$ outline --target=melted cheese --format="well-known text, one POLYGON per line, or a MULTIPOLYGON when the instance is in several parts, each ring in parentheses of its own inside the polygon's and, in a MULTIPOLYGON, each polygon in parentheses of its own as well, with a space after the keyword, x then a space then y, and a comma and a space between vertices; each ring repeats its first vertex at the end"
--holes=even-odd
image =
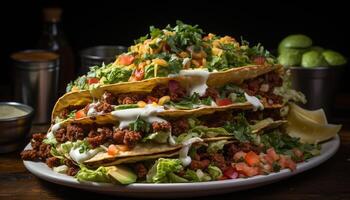
POLYGON ((188 90, 190 95, 197 93, 201 96, 203 96, 206 92, 206 90, 208 87, 206 83, 209 76, 209 71, 201 69, 195 69, 191 70, 181 70, 179 74, 181 76, 189 77, 192 80, 189 82, 189 86, 188 90))
POLYGON ((252 103, 253 109, 253 111, 262 110, 264 109, 264 107, 262 103, 261 103, 259 99, 254 96, 251 96, 246 93, 244 93, 246 99, 251 105, 252 103))
POLYGON ((190 156, 188 156, 188 153, 190 148, 192 144, 197 142, 201 142, 203 141, 202 139, 198 137, 193 137, 195 138, 191 138, 181 143, 183 145, 179 152, 179 159, 182 163, 183 166, 188 166, 191 162, 192 161, 190 156))

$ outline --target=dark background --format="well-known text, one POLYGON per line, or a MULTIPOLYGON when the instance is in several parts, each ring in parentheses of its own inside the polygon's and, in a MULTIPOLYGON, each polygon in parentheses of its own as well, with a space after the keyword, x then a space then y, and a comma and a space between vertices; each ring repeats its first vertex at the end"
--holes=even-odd
MULTIPOLYGON (((0 41, 0 65, 2 78, 0 78, 1 100, 11 99, 13 79, 12 79, 10 54, 17 51, 35 47, 42 31, 43 22, 42 17, 42 8, 46 6, 60 6, 63 10, 62 26, 66 36, 76 55, 76 67, 79 66, 79 51, 87 47, 106 44, 117 45, 131 45, 135 39, 146 34, 150 25, 161 27, 174 23, 178 19, 191 24, 198 24, 206 32, 216 33, 220 35, 231 35, 238 39, 242 36, 253 44, 260 42, 267 48, 271 50, 276 49, 280 40, 287 35, 295 33, 303 33, 313 38, 314 44, 339 51, 348 58, 350 57, 348 45, 349 41, 348 6, 340 1, 315 2, 297 1, 270 2, 266 1, 255 2, 219 1, 129 1, 85 1, 0 1, 0 24, 1 28, 0 41)), ((350 84, 348 79, 341 80, 342 89, 341 93, 350 93, 346 86, 350 84)), ((350 75, 348 68, 344 76, 350 75)))

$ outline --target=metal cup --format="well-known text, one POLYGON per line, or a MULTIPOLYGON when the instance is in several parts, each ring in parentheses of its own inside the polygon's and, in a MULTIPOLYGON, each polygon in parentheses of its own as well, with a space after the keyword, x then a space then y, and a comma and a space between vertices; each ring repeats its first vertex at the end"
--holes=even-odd
POLYGON ((121 54, 127 51, 127 47, 123 46, 111 46, 105 45, 103 46, 98 46, 92 47, 85 49, 80 52, 81 60, 81 67, 79 71, 79 74, 84 74, 89 71, 89 67, 94 66, 96 65, 101 66, 102 63, 108 64, 112 62, 116 59, 116 56, 121 54))
POLYGON ((56 54, 48 51, 40 50, 27 50, 11 54, 14 65, 15 100, 31 106, 34 108, 35 112, 33 123, 40 124, 49 122, 51 118, 51 111, 57 98, 59 69, 59 56, 56 54))
POLYGON ((342 75, 343 67, 339 66, 335 66, 333 67, 318 67, 314 68, 292 67, 290 68, 291 72, 292 83, 292 87, 297 90, 305 94, 307 101, 306 105, 301 105, 302 107, 313 110, 316 109, 323 108, 328 118, 331 118, 332 114, 332 110, 336 94, 339 88, 339 83, 342 75))

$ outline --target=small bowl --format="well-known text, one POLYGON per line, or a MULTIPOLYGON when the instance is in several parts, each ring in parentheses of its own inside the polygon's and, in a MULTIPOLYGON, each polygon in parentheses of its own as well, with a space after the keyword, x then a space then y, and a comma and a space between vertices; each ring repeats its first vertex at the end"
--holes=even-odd
POLYGON ((24 115, 23 116, 3 119, 0 119, 0 153, 5 153, 17 150, 18 148, 22 146, 30 130, 34 111, 33 108, 27 105, 15 102, 0 102, 0 105, 4 105, 13 106, 18 108, 28 113, 24 115))

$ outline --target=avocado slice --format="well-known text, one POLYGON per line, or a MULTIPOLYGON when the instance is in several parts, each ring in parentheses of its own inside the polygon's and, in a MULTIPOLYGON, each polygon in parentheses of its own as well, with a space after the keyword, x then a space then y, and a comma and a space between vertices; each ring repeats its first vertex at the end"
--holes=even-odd
POLYGON ((322 54, 329 65, 333 66, 337 66, 346 64, 347 62, 347 61, 343 55, 335 51, 329 50, 325 50, 327 51, 322 52, 322 54))
POLYGON ((312 50, 314 51, 309 51, 303 54, 302 59, 302 66, 306 68, 320 67, 324 67, 328 66, 328 64, 324 58, 321 52, 316 51, 312 50))
POLYGON ((130 184, 136 182, 137 178, 137 175, 132 171, 126 167, 122 166, 109 166, 111 167, 106 167, 108 172, 107 173, 111 178, 117 181, 122 184, 130 184))

